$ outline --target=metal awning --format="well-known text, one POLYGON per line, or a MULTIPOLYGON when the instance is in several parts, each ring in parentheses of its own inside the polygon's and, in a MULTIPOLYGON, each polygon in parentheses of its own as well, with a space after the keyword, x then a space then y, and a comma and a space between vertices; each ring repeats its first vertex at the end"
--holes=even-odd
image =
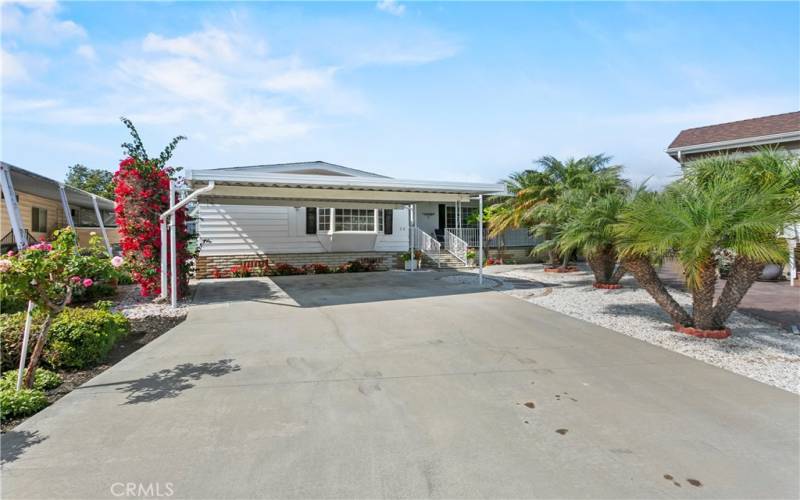
MULTIPOLYGON (((27 193, 56 201, 60 203, 61 199, 59 187, 59 182, 36 173, 4 162, 3 165, 8 168, 16 191, 27 193)), ((94 210, 92 194, 77 188, 65 185, 64 188, 70 205, 94 210)), ((96 196, 97 202, 100 209, 113 212, 115 205, 114 201, 98 196, 96 196)))
POLYGON ((187 182, 192 189, 199 189, 209 185, 213 180, 214 188, 198 197, 198 201, 205 203, 256 205, 294 205, 327 203, 342 206, 357 204, 367 204, 374 207, 389 207, 421 202, 465 202, 479 195, 508 195, 505 185, 498 183, 472 183, 441 181, 426 181, 357 176, 311 175, 301 174, 236 172, 216 170, 189 170, 186 175, 187 182))

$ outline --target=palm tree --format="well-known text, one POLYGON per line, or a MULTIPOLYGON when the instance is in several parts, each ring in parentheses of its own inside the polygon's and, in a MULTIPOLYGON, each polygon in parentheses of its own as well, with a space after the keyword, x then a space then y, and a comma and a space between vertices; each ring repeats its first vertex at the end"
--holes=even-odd
MULTIPOLYGON (((502 202, 505 206, 489 221, 490 235, 493 237, 510 228, 527 227, 533 235, 542 238, 543 242, 533 249, 533 254, 547 253, 549 265, 557 265, 560 251, 559 236, 563 226, 570 217, 572 208, 563 196, 569 191, 582 187, 591 182, 596 182, 598 177, 618 177, 621 167, 608 165, 611 159, 608 155, 598 154, 577 159, 571 158, 563 162, 552 156, 545 156, 536 161, 540 169, 528 170, 514 174, 505 182, 512 196, 502 202)), ((562 266, 566 266, 570 255, 563 255, 562 266)))
POLYGON ((764 151, 742 161, 726 156, 698 160, 687 166, 683 178, 669 186, 663 193, 641 196, 622 212, 614 230, 623 264, 669 315, 674 323, 706 330, 720 330, 767 262, 784 262, 788 256, 785 244, 778 236, 786 222, 798 216, 800 204, 799 172, 796 160, 772 151, 764 151), (651 263, 669 255, 673 256, 682 264, 687 285, 692 294, 693 304, 691 315, 677 303, 660 281, 651 263), (717 278, 716 253, 722 249, 732 250, 736 255, 729 279, 716 305, 714 299, 717 278))
POLYGON ((617 242, 613 227, 619 220, 619 215, 629 203, 644 193, 644 185, 631 191, 625 182, 620 179, 616 190, 597 195, 590 190, 578 190, 573 196, 574 213, 565 225, 560 237, 560 245, 562 253, 581 252, 585 257, 594 275, 595 283, 601 285, 617 285, 625 273, 625 267, 618 262, 617 242))

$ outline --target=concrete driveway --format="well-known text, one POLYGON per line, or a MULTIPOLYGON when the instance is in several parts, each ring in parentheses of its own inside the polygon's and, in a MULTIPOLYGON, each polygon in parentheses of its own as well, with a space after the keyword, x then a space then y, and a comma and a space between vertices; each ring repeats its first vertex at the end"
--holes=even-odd
POLYGON ((3 498, 107 498, 139 496, 185 498, 329 498, 334 497, 503 498, 554 497, 786 498, 798 496, 798 431, 800 397, 493 291, 448 282, 446 273, 384 273, 202 282, 188 320, 3 437, 3 498))

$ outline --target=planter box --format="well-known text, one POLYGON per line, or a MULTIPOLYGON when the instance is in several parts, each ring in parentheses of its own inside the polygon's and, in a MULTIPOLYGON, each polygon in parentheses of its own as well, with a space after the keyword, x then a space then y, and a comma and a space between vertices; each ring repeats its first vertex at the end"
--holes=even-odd
MULTIPOLYGON (((404 266, 405 270, 410 271, 412 268, 411 269, 412 261, 410 260, 404 262, 404 266)), ((420 269, 422 268, 422 264, 421 260, 417 260, 419 261, 416 261, 414 269, 420 269)))

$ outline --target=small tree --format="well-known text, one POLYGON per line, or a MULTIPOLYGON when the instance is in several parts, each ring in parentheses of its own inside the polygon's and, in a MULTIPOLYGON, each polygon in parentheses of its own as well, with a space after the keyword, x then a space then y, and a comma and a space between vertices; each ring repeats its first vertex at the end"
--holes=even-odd
POLYGON ((76 164, 69 167, 67 176, 65 180, 65 184, 97 195, 109 199, 114 199, 114 189, 113 174, 108 171, 100 169, 92 169, 80 164, 76 164))
POLYGON ((800 216, 800 172, 796 159, 771 151, 764 151, 743 161, 727 156, 707 158, 694 162, 687 167, 683 178, 669 186, 664 192, 641 197, 624 210, 615 229, 624 265, 672 319, 675 324, 707 330, 722 330, 728 318, 768 262, 784 262, 788 256, 786 245, 778 236, 784 224, 800 216), (685 278, 693 299, 691 315, 674 299, 658 277, 652 263, 673 255, 683 267, 685 278), (717 274, 716 257, 722 249, 736 254, 729 278, 718 300, 714 303, 717 274))
MULTIPOLYGON (((127 155, 119 164, 119 169, 114 175, 117 219, 122 249, 131 270, 131 275, 140 284, 142 296, 158 295, 161 291, 159 276, 161 272, 160 258, 161 246, 159 215, 170 207, 169 188, 171 179, 177 181, 176 173, 181 169, 166 166, 178 143, 186 138, 182 136, 175 137, 156 158, 149 158, 136 129, 130 120, 123 117, 122 121, 128 129, 132 137, 132 142, 121 144, 127 155)), ((179 268, 179 295, 183 295, 188 287, 188 277, 190 270, 190 254, 187 246, 191 238, 186 227, 188 215, 186 208, 176 211, 176 256, 179 268)))

